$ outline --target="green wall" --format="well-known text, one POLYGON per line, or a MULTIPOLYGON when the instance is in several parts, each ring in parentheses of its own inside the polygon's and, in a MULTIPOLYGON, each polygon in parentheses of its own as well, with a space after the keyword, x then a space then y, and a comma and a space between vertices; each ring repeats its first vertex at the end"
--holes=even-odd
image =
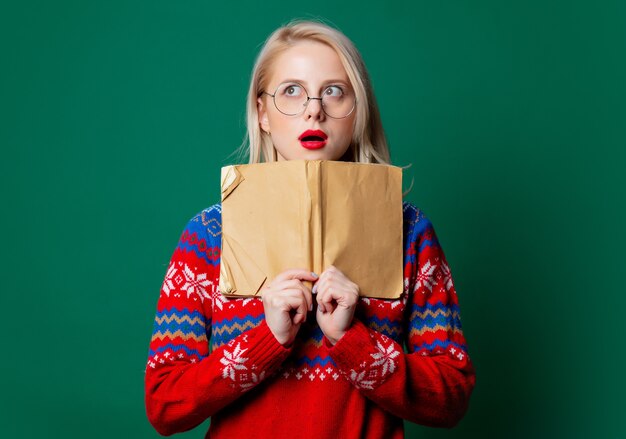
MULTIPOLYGON (((619 419, 625 411, 624 340, 625 195, 626 99, 626 7, 623 1, 390 1, 367 4, 362 1, 273 2, 129 1, 22 1, 0 7, 0 128, 2 204, 2 260, 0 264, 2 327, 0 435, 4 438, 157 437, 144 416, 143 373, 158 293, 169 257, 188 218, 219 199, 219 167, 233 162, 229 154, 240 144, 244 131, 244 100, 253 60, 266 35, 292 17, 324 17, 339 26, 358 45, 369 67, 396 165, 414 164, 405 174, 416 181, 408 199, 421 207, 433 221, 453 271, 460 298, 464 328, 479 377, 467 417, 454 430, 435 430, 409 424, 407 437, 432 438, 625 438, 626 428, 619 419)), ((203 438, 206 425, 179 437, 203 438)))

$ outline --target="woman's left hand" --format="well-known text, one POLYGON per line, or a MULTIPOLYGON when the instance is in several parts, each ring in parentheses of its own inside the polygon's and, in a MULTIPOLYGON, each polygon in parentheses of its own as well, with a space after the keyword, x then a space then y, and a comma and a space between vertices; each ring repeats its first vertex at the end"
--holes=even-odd
POLYGON ((328 340, 334 345, 348 330, 352 322, 355 311, 359 298, 359 287, 334 266, 329 266, 320 276, 313 287, 312 291, 316 296, 317 305, 316 319, 321 329, 328 340))

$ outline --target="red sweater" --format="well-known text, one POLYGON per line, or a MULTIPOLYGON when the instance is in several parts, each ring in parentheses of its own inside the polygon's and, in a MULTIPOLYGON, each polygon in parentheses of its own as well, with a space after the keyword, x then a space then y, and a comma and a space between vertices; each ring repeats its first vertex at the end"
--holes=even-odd
POLYGON ((261 300, 256 298, 226 299, 218 290, 221 240, 221 206, 217 204, 201 212, 188 223, 174 252, 160 293, 145 378, 145 401, 149 420, 159 433, 167 435, 191 429, 210 417, 211 422, 207 438, 255 437, 342 438, 403 438, 403 419, 429 426, 452 427, 464 416, 475 381, 475 376, 461 328, 457 298, 449 268, 430 221, 410 203, 404 203, 404 292, 398 300, 361 298, 351 328, 334 346, 329 345, 313 317, 303 324, 293 345, 287 349, 277 342, 265 322, 261 300))

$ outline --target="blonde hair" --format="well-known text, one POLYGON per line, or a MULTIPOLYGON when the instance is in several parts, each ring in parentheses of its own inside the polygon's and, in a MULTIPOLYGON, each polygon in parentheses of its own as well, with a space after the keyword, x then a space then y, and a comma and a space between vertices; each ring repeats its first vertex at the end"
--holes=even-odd
POLYGON ((370 79, 361 55, 353 43, 340 31, 322 22, 295 20, 273 32, 267 39, 256 60, 253 70, 247 98, 246 118, 247 122, 247 132, 246 137, 238 151, 242 159, 249 152, 249 163, 273 162, 278 158, 270 136, 260 129, 257 105, 257 99, 268 84, 273 61, 283 52, 301 41, 316 41, 327 45, 336 51, 347 74, 356 95, 356 113, 352 141, 343 159, 347 161, 390 164, 390 155, 379 112, 370 79))

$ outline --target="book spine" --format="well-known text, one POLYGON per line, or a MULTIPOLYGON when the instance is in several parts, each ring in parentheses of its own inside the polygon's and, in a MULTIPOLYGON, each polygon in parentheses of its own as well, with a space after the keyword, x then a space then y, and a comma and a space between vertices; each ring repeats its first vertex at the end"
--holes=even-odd
POLYGON ((318 274, 323 271, 322 258, 323 254, 322 243, 322 213, 321 204, 322 200, 321 187, 321 161, 306 161, 306 167, 307 185, 309 193, 310 205, 310 214, 308 217, 308 226, 309 258, 311 265, 311 270, 318 274))

